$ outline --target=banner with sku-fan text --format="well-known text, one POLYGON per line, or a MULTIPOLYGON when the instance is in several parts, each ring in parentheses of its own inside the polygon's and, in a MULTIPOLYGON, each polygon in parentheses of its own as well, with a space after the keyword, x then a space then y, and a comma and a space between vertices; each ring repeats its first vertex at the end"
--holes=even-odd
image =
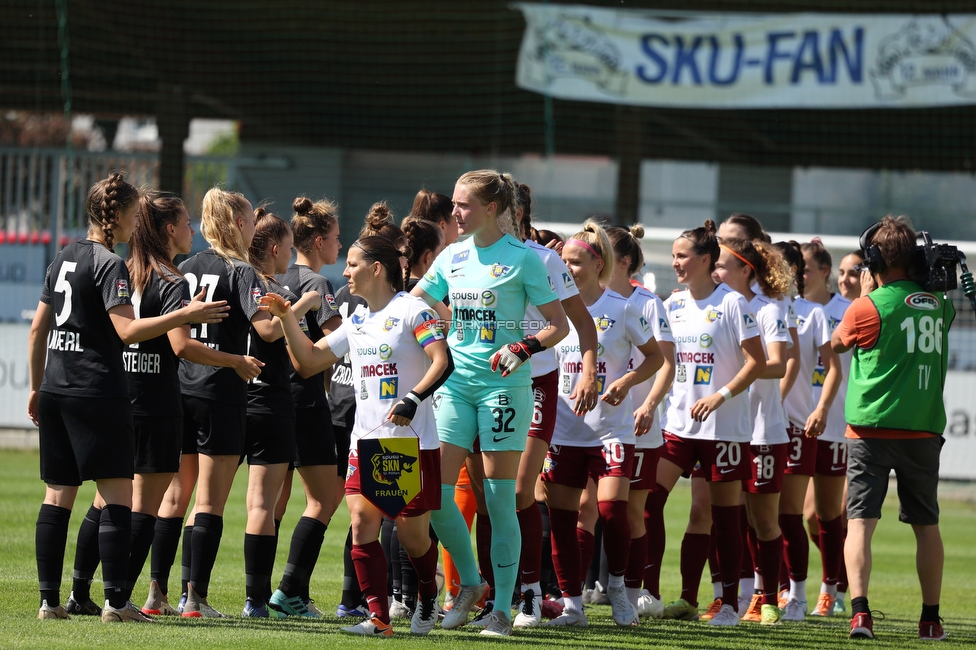
POLYGON ((727 109, 764 108, 838 109, 919 107, 976 103, 976 15, 840 14, 711 14, 687 12, 669 15, 651 11, 534 3, 513 5, 524 13, 526 28, 519 55, 516 74, 518 87, 558 98, 630 105, 727 109))

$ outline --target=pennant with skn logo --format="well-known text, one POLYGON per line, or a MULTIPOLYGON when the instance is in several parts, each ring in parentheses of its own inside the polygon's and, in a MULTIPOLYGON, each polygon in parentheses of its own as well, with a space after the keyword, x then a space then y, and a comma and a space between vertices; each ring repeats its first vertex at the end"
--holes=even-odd
POLYGON ((412 427, 398 427, 388 422, 374 430, 370 435, 379 433, 381 437, 368 437, 358 440, 358 452, 360 476, 360 492, 365 498, 391 518, 397 517, 421 492, 423 485, 420 456, 419 438, 412 431, 412 427), (396 437, 385 437, 384 434, 392 434, 394 429, 396 437), (405 429, 410 432, 406 437, 401 432, 405 429))

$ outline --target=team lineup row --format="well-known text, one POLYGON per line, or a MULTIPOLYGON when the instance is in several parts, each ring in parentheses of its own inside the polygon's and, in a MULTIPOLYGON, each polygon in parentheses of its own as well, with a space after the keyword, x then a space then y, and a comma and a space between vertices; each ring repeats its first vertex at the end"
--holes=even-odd
POLYGON ((422 190, 402 226, 395 226, 384 204, 374 206, 345 263, 346 286, 336 293, 318 270, 337 261, 340 245, 335 205, 300 197, 290 224, 232 192, 212 189, 202 203, 202 230, 211 247, 176 266, 172 259, 189 251, 194 230, 180 201, 138 192, 117 173, 95 185, 89 195, 90 236, 65 248, 50 266, 31 331, 31 418, 41 429, 41 476, 48 486, 38 519, 37 550, 42 619, 97 612, 106 621, 142 621, 153 615, 222 616, 207 600, 229 490, 240 461, 248 460, 245 617, 315 616, 308 586, 330 518, 345 495, 352 517, 341 613, 369 611, 345 632, 391 636, 386 554, 379 541, 384 519, 393 519, 417 592, 400 594, 392 607, 411 610, 411 632, 428 634, 437 623, 437 544, 445 548, 449 602, 442 628, 481 624, 483 634, 509 636, 513 628, 541 625, 544 596, 555 580, 560 596, 548 625, 586 626, 582 588, 599 520, 608 573, 605 591, 618 626, 637 625, 640 616, 698 619, 698 585, 705 562, 711 562, 716 599, 701 617, 716 625, 803 619, 807 613, 805 503, 812 488, 825 575, 814 615, 833 614, 843 571, 846 446, 843 402, 849 356, 835 354, 829 342, 862 282, 853 253, 840 263, 839 294, 829 293, 830 256, 818 242, 769 244, 758 222, 744 214, 684 232, 673 244, 673 268, 684 289, 663 300, 631 280, 643 266, 639 230, 587 224, 568 241, 530 227, 531 192, 506 174, 483 170, 462 175, 451 198, 422 190), (682 548, 683 593, 666 607, 659 591, 666 497, 681 475, 692 476, 693 508, 682 548), (80 530, 71 599, 59 604, 68 519, 79 484, 95 479, 99 490, 80 530), (296 470, 307 498, 281 582, 271 590, 277 531, 296 470), (378 471, 369 440, 403 440, 412 439, 397 489, 380 494, 371 486, 378 471), (471 513, 457 507, 466 479, 477 496, 479 558, 470 549, 471 513), (169 605, 169 576, 182 538, 183 586, 180 607, 169 605), (152 550, 150 594, 141 611, 129 598, 152 550), (102 562, 105 607, 94 605, 87 585, 102 562), (551 572, 543 562, 543 512, 551 541, 551 572), (126 262, 111 252, 115 242, 130 243, 126 262), (516 616, 507 605, 520 594, 516 616))

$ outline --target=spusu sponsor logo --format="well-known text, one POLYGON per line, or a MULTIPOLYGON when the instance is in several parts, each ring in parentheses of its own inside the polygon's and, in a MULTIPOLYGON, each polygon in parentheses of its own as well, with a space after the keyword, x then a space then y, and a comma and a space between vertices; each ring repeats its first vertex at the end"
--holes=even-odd
POLYGON ((909 295, 905 299, 905 304, 912 308, 922 310, 936 310, 940 308, 940 302, 938 298, 932 294, 923 292, 917 292, 909 295))

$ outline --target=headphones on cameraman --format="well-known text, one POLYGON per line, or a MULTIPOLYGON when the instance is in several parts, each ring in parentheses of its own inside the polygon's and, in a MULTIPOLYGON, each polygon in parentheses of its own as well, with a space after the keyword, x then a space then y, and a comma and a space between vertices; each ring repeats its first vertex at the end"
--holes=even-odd
POLYGON ((859 245, 864 254, 864 264, 872 274, 877 274, 883 272, 887 266, 885 261, 878 246, 869 244, 875 233, 882 227, 882 222, 878 221, 863 231, 859 238, 859 245))

